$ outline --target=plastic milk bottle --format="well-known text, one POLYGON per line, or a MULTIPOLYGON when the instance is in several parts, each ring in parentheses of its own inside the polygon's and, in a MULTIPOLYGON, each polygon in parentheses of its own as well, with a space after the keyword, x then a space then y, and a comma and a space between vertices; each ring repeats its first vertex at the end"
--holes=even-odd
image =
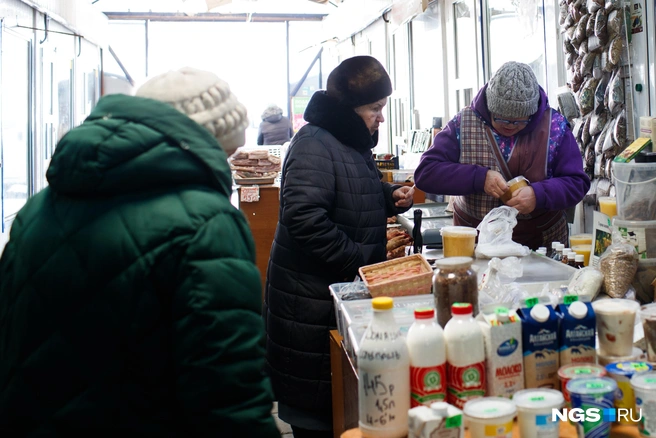
POLYGON ((410 362, 406 342, 392 314, 393 300, 387 296, 372 299, 373 317, 363 336, 358 354, 357 363, 358 367, 359 427, 364 437, 381 438, 404 438, 408 432, 408 411, 410 407, 410 362))
POLYGON ((471 303, 453 303, 452 308, 452 318, 446 325, 444 329, 444 335, 446 343, 448 403, 462 409, 467 401, 485 396, 486 386, 485 355, 484 336, 479 324, 475 321, 472 314, 473 310, 471 303))
POLYGON ((410 326, 407 336, 407 344, 410 356, 411 407, 423 405, 429 406, 434 402, 441 402, 446 400, 446 354, 443 330, 437 322, 435 316, 435 311, 432 307, 414 309, 415 322, 410 326))

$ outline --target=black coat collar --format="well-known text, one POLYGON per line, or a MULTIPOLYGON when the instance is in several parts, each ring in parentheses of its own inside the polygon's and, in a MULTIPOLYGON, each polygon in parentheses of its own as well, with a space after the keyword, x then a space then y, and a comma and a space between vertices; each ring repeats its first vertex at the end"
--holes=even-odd
POLYGON ((359 151, 367 151, 376 146, 378 139, 378 131, 372 136, 363 120, 352 108, 341 105, 333 98, 327 95, 325 91, 317 91, 313 95, 304 113, 304 119, 310 123, 318 126, 328 131, 342 143, 359 151))

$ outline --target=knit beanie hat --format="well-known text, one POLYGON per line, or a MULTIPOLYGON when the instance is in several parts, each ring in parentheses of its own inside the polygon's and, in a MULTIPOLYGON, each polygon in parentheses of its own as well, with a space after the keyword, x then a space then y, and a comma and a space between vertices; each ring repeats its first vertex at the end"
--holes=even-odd
POLYGON ((526 64, 510 61, 501 66, 488 83, 486 91, 487 106, 489 111, 500 116, 512 118, 518 118, 529 117, 537 112, 540 94, 538 82, 531 68, 526 64))
POLYGON ((231 92, 228 84, 213 73, 192 68, 186 67, 176 71, 171 71, 154 77, 146 82, 137 91, 135 95, 161 101, 169 104, 209 130, 229 156, 239 147, 245 143, 245 130, 248 125, 247 113, 246 109, 231 92))
POLYGON ((390 78, 382 64, 376 59, 370 56, 357 56, 345 60, 336 67, 330 74, 327 81, 327 95, 337 99, 342 105, 353 108, 372 103, 391 95, 393 90, 390 78))
POLYGON ((262 114, 261 117, 263 120, 269 117, 276 115, 282 115, 283 112, 281 108, 274 104, 269 104, 262 114))

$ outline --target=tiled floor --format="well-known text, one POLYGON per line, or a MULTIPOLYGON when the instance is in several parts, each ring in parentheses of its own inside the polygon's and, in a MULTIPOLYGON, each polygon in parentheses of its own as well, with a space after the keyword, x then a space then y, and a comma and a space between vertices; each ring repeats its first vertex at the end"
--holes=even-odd
POLYGON ((278 418, 278 407, 277 402, 274 402, 274 406, 272 412, 274 418, 283 438, 293 438, 293 434, 290 425, 286 423, 278 418))

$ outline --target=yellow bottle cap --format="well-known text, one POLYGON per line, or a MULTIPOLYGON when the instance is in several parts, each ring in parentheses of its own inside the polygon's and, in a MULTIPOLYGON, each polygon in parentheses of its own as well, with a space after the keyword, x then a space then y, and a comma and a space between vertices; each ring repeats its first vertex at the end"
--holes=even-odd
POLYGON ((372 306, 374 310, 388 310, 393 308, 393 299, 389 297, 377 297, 372 300, 372 306))

